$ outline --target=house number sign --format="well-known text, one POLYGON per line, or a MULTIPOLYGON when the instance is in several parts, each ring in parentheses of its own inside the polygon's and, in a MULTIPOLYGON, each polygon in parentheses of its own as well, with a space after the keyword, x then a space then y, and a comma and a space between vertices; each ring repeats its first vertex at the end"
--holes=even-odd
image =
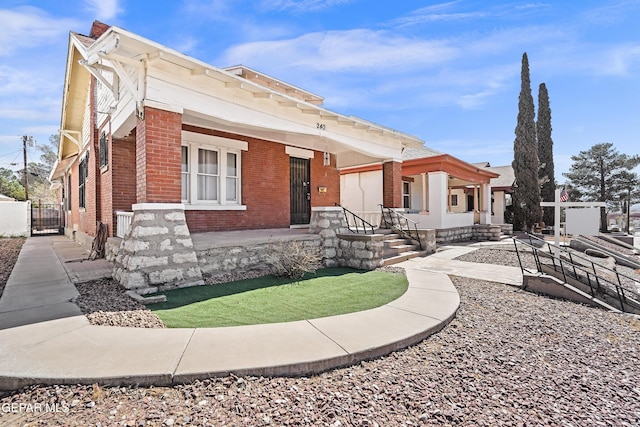
POLYGON ((326 125, 323 123, 319 123, 319 121, 316 125, 316 128, 319 130, 326 130, 326 125))

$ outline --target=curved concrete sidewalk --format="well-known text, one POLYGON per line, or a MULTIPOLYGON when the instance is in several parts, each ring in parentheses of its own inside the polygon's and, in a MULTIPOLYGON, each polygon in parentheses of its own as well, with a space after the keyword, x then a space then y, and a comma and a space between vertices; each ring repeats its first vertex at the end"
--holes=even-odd
POLYGON ((409 289, 402 297, 384 306, 371 310, 331 317, 286 323, 206 329, 148 329, 92 326, 69 299, 78 294, 68 277, 54 248, 55 244, 68 245, 66 237, 39 237, 27 239, 0 302, 0 390, 10 390, 33 384, 108 384, 167 385, 234 373, 238 375, 300 375, 311 374, 380 356, 416 343, 441 329, 454 317, 460 302, 459 295, 446 274, 421 269, 419 262, 409 262, 403 265, 407 270, 409 289))

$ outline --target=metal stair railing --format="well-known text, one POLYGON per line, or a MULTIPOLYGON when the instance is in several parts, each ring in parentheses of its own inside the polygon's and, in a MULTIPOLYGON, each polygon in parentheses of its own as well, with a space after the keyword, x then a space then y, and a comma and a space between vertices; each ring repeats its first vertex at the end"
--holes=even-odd
POLYGON ((524 266, 518 247, 518 243, 530 248, 536 265, 537 272, 544 274, 543 265, 547 265, 555 271, 562 274, 564 283, 568 283, 567 278, 571 278, 589 286, 591 296, 598 299, 597 294, 615 290, 615 295, 607 294, 619 300, 621 311, 627 312, 626 307, 630 305, 640 309, 640 292, 629 289, 622 283, 622 278, 635 283, 634 279, 602 265, 598 265, 588 258, 571 252, 563 248, 558 248, 542 239, 528 234, 528 242, 513 236, 516 253, 522 272, 534 273, 524 266), (602 274, 598 274, 598 269, 607 273, 611 277, 615 277, 615 281, 602 274), (582 263, 576 262, 573 258, 584 261, 582 263), (550 264, 544 263, 543 260, 550 260, 550 264), (544 251, 543 247, 548 248, 548 253, 544 251))
POLYGON ((349 231, 356 233, 360 233, 360 229, 365 235, 370 229, 371 234, 375 234, 375 228, 372 224, 368 222, 358 215, 337 203, 334 202, 334 205, 342 208, 349 231))
POLYGON ((420 250, 424 250, 422 242, 419 235, 416 222, 412 220, 391 208, 385 207, 381 204, 380 205, 382 213, 382 220, 386 227, 396 231, 403 236, 418 242, 420 250))

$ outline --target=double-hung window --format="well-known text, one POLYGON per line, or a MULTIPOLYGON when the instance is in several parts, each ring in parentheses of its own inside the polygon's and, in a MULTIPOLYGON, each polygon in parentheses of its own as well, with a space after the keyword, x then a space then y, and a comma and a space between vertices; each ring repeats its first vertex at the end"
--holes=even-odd
POLYGON ((246 209, 241 204, 241 151, 247 149, 247 142, 239 141, 188 132, 183 132, 183 144, 181 150, 181 188, 182 200, 187 209, 246 209))
POLYGON ((79 179, 79 208, 86 208, 86 183, 89 173, 89 168, 88 164, 89 160, 89 153, 88 151, 84 158, 80 160, 78 171, 79 179))

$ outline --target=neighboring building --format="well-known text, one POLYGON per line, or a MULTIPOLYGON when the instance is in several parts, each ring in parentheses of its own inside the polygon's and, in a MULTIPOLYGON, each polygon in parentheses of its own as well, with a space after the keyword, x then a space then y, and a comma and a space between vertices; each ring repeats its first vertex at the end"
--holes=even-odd
POLYGON ((15 201, 15 198, 12 198, 3 194, 0 194, 0 202, 7 201, 15 201))
POLYGON ((511 218, 507 218, 512 202, 512 196, 515 180, 515 174, 512 166, 510 165, 491 167, 489 162, 486 162, 477 164, 492 172, 500 175, 491 179, 490 183, 491 189, 491 208, 492 217, 491 222, 494 224, 500 224, 511 223, 511 218))
MULTIPOLYGON (((416 222, 419 228, 433 228, 439 230, 472 226, 476 224, 502 224, 504 216, 500 222, 492 222, 491 180, 499 178, 499 174, 482 166, 469 164, 452 156, 424 147, 407 147, 402 154, 401 178, 402 182, 402 207, 407 217, 416 222)), ((356 212, 360 212, 366 218, 375 218, 374 213, 380 211, 380 205, 390 206, 384 199, 383 167, 379 164, 373 163, 365 166, 341 168, 341 204, 356 212)))

